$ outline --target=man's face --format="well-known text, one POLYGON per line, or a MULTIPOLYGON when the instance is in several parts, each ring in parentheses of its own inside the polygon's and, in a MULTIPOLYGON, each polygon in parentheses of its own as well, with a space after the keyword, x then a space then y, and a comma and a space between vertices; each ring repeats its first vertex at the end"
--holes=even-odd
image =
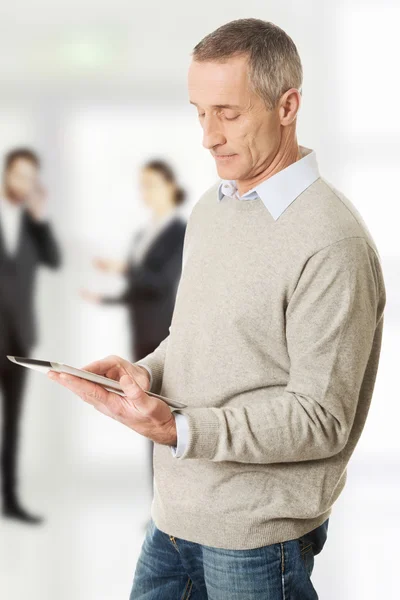
POLYGON ((5 173, 4 180, 4 185, 6 194, 8 197, 16 202, 24 202, 35 190, 38 183, 38 169, 31 161, 24 158, 16 158, 5 173))
POLYGON ((244 55, 228 59, 225 63, 192 61, 188 75, 188 86, 190 102, 196 105, 200 123, 203 129, 203 146, 209 150, 215 159, 218 174, 220 178, 237 180, 243 183, 252 181, 269 166, 279 147, 281 134, 281 128, 278 108, 269 111, 260 97, 251 91, 249 84, 247 59, 244 55))

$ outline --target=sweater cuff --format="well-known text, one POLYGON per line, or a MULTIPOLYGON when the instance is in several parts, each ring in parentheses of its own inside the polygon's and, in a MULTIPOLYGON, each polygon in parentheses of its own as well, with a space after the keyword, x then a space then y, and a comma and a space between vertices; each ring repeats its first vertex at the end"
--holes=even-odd
POLYGON ((179 413, 183 415, 187 418, 188 426, 188 438, 186 448, 182 454, 176 457, 177 460, 188 459, 192 458, 199 459, 206 459, 213 460, 216 454, 219 436, 219 420, 214 408, 195 408, 191 407, 189 408, 179 409, 179 413))

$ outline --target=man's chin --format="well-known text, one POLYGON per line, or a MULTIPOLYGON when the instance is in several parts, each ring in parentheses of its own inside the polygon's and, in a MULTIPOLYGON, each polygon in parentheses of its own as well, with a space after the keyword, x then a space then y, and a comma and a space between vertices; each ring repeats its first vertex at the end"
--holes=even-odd
POLYGON ((237 164, 235 165, 233 160, 225 163, 216 159, 215 158, 216 169, 218 174, 222 179, 226 179, 235 180, 240 176, 240 172, 237 164))

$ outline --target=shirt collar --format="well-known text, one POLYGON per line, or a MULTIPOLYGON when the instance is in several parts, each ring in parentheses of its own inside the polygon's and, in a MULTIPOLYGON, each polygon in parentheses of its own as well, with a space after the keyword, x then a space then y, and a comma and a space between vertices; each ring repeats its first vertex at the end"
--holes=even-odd
POLYGON ((222 179, 218 187, 217 198, 219 202, 224 195, 238 198, 243 201, 260 198, 275 220, 276 220, 296 198, 320 176, 315 151, 309 148, 299 145, 299 150, 301 154, 302 158, 260 183, 240 197, 238 193, 235 180, 228 180, 222 179))

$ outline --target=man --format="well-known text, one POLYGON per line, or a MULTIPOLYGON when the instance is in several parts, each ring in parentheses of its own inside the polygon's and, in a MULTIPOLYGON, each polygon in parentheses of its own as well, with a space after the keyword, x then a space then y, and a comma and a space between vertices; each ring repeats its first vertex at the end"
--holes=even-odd
POLYGON ((4 516, 32 524, 40 523, 42 519, 27 512, 20 504, 17 492, 18 436, 26 372, 7 359, 7 355, 28 356, 36 340, 36 333, 33 301, 36 272, 39 265, 43 264, 53 268, 58 267, 60 263, 60 253, 46 215, 46 194, 39 181, 40 160, 37 154, 29 148, 16 148, 8 153, 5 158, 3 176, 3 187, 0 198, 0 382, 3 405, 2 449, 1 456, 3 512, 4 516))
POLYGON ((155 494, 152 506, 152 517, 135 572, 131 599, 277 600, 283 598, 310 600, 318 597, 310 579, 315 557, 324 548, 331 509, 346 484, 346 467, 364 427, 377 373, 386 297, 380 259, 370 234, 353 204, 319 174, 315 151, 297 144, 296 122, 301 100, 302 68, 297 49, 290 37, 274 24, 255 19, 242 19, 225 24, 204 38, 194 49, 188 80, 190 102, 196 106, 204 135, 203 144, 215 159, 220 180, 205 192, 193 208, 187 225, 183 253, 183 267, 169 334, 154 352, 133 364, 114 355, 85 367, 120 381, 127 396, 123 399, 79 378, 50 374, 99 410, 154 441, 155 494), (172 412, 163 402, 144 393, 149 390, 184 402, 188 407, 172 412))

